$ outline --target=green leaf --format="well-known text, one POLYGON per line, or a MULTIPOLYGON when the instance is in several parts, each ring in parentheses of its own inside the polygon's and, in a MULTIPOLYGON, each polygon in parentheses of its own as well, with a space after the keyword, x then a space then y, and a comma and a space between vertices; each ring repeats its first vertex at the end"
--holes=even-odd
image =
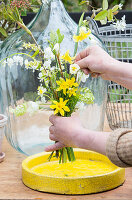
POLYGON ((108 11, 106 10, 104 10, 100 12, 95 16, 94 20, 98 21, 103 20, 107 17, 108 11))
POLYGON ((63 41, 64 37, 65 36, 60 33, 60 29, 57 29, 56 34, 57 32, 58 40, 57 42, 60 43, 63 41))
POLYGON ((83 21, 84 15, 86 13, 83 12, 80 18, 79 23, 79 28, 81 26, 83 21))
POLYGON ((102 4, 103 10, 107 10, 108 8, 108 0, 103 0, 103 6, 102 4))
POLYGON ((84 5, 82 4, 88 3, 89 5, 89 1, 82 1, 78 4, 80 5, 84 5))
POLYGON ((38 8, 32 7, 31 10, 35 13, 37 13, 38 12, 40 8, 38 8))
POLYGON ((119 8, 119 5, 115 5, 112 9, 112 12, 116 12, 119 8))
POLYGON ((27 10, 25 10, 21 12, 21 16, 27 16, 27 10))
POLYGON ((39 54, 39 50, 37 50, 32 56, 33 58, 37 56, 39 54))
POLYGON ((112 9, 109 9, 108 11, 108 15, 107 16, 109 21, 112 21, 113 19, 113 14, 112 9))
POLYGON ((53 31, 51 31, 50 34, 50 39, 52 43, 55 43, 55 40, 57 43, 57 37, 55 32, 53 31))
POLYGON ((0 27, 0 33, 5 37, 7 37, 8 36, 6 30, 4 28, 0 27))

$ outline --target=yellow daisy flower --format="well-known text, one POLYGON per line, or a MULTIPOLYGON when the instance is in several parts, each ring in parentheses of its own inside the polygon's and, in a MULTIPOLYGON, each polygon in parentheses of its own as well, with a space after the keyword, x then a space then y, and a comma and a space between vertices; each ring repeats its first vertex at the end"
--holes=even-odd
POLYGON ((76 42, 80 42, 84 40, 91 34, 91 30, 89 29, 87 33, 83 30, 80 30, 80 32, 78 36, 76 35, 73 36, 73 40, 76 42))
POLYGON ((56 89, 56 91, 60 91, 63 90, 63 94, 66 95, 66 93, 71 94, 68 96, 72 96, 73 93, 75 97, 75 91, 76 91, 78 90, 72 87, 78 87, 79 86, 78 83, 75 82, 75 77, 70 78, 72 79, 66 79, 66 81, 63 79, 62 78, 58 81, 55 82, 60 86, 56 89))
POLYGON ((77 88, 70 88, 67 92, 69 95, 69 97, 73 96, 71 95, 76 96, 76 94, 77 88))
POLYGON ((77 87, 79 86, 77 82, 75 82, 75 77, 70 78, 72 79, 66 79, 66 80, 68 87, 68 88, 77 87))
POLYGON ((59 102, 55 101, 52 102, 56 105, 51 105, 50 108, 53 109, 54 109, 54 114, 60 113, 62 117, 63 115, 64 117, 64 111, 69 112, 70 112, 70 110, 68 106, 66 106, 66 102, 67 104, 68 100, 63 101, 63 98, 61 98, 60 97, 59 102))
POLYGON ((60 91, 63 90, 63 92, 66 96, 66 90, 68 87, 68 86, 65 80, 64 79, 60 79, 60 81, 56 81, 56 82, 59 86, 60 87, 56 89, 56 91, 60 91))
POLYGON ((62 57, 61 55, 61 59, 65 60, 65 62, 69 62, 71 65, 73 63, 74 57, 71 57, 69 54, 69 50, 67 51, 66 52, 62 57))

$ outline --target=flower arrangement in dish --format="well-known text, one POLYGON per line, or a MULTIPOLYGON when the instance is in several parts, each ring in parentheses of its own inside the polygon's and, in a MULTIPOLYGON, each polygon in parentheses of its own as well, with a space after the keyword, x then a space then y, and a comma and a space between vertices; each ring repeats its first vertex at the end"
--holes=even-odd
MULTIPOLYGON (((45 109, 49 110, 53 110, 56 115, 67 117, 71 116, 74 112, 85 104, 92 104, 94 101, 94 96, 88 87, 82 87, 82 82, 85 82, 88 76, 84 75, 77 64, 75 64, 75 58, 78 47, 78 43, 80 43, 84 40, 91 37, 91 30, 89 29, 89 25, 87 21, 83 20, 84 12, 80 19, 76 34, 72 36, 75 43, 74 52, 70 52, 67 46, 67 50, 63 55, 61 52, 62 41, 65 40, 65 35, 61 34, 59 29, 50 32, 50 38, 48 41, 48 46, 43 49, 36 41, 32 33, 23 23, 17 14, 17 24, 25 30, 31 37, 34 43, 23 43, 22 47, 26 52, 12 54, 7 58, 3 60, 5 66, 7 64, 11 66, 15 63, 25 67, 28 70, 32 70, 35 74, 37 71, 37 79, 39 82, 39 86, 36 91, 35 96, 35 101, 25 101, 14 107, 10 106, 9 112, 16 117, 24 116, 27 114, 32 115, 39 110, 44 111, 45 109), (26 57, 25 61, 22 56, 26 57)), ((23 171, 23 181, 25 185, 34 189, 46 192, 52 192, 66 194, 82 194, 93 193, 107 190, 116 187, 124 182, 124 170, 116 167, 112 164, 103 156, 88 152, 75 153, 71 147, 66 147, 55 152, 38 154, 25 160, 22 165, 23 171), (94 175, 87 170, 87 166, 92 169, 95 167, 98 172, 94 175), (84 169, 87 171, 87 176, 81 173, 84 169), (104 181, 109 183, 107 187, 103 187, 104 181), (59 190, 55 188, 61 188, 59 184, 67 186, 59 190), (78 177, 75 177, 75 172, 78 167, 78 177), (53 177, 54 173, 57 176, 58 184, 56 184, 56 178, 53 177), (57 171, 54 170, 58 168, 62 174, 59 175, 57 171), (65 189, 73 184, 73 188, 67 190, 65 189), (92 188, 88 190, 89 186, 92 181, 92 188), (96 185, 95 179, 100 182, 96 185), (115 183, 111 185, 111 180, 115 183), (67 173, 66 169, 70 169, 67 173), (103 171, 100 173, 100 168, 103 171), (48 174, 43 173, 48 171, 48 174), (99 181, 98 177, 102 179, 99 181), (106 170, 108 166, 109 170, 106 170)), ((119 5, 114 8, 109 10, 107 0, 103 1, 103 8, 100 10, 94 10, 92 17, 96 20, 100 21, 105 24, 106 21, 114 21, 115 12, 120 9, 119 5), (97 15, 96 12, 100 12, 97 15)))

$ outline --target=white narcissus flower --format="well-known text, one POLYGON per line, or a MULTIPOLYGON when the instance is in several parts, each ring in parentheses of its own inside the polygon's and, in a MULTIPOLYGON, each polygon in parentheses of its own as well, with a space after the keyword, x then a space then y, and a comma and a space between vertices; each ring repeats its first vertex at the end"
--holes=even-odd
POLYGON ((55 50, 58 55, 60 48, 60 47, 59 43, 56 43, 53 49, 54 50, 55 50))
POLYGON ((7 58, 7 63, 9 67, 12 67, 14 63, 14 60, 11 58, 7 58))
POLYGON ((44 79, 43 74, 40 72, 38 76, 38 77, 40 80, 41 83, 44 79))
POLYGON ((29 101, 28 104, 27 112, 31 115, 38 111, 39 110, 39 106, 38 103, 31 101, 29 101))
POLYGON ((71 64, 70 67, 70 73, 72 74, 76 74, 80 68, 77 64, 71 64))
POLYGON ((86 82, 86 80, 89 76, 90 75, 85 75, 82 71, 78 71, 77 76, 77 81, 80 82, 80 81, 84 83, 86 82))
POLYGON ((34 73, 35 69, 36 71, 38 67, 40 63, 40 62, 36 60, 28 62, 28 66, 33 70, 34 73))
POLYGON ((46 87, 45 89, 42 85, 38 87, 38 95, 42 97, 43 97, 43 95, 46 91, 46 87))
POLYGON ((123 6, 124 5, 120 3, 119 6, 120 11, 121 10, 123 6))
POLYGON ((123 31, 126 29, 126 25, 125 14, 120 21, 118 19, 116 23, 113 23, 113 25, 119 32, 120 30, 123 31))
POLYGON ((89 77, 89 75, 85 75, 83 72, 81 79, 82 82, 85 83, 87 78, 89 77))

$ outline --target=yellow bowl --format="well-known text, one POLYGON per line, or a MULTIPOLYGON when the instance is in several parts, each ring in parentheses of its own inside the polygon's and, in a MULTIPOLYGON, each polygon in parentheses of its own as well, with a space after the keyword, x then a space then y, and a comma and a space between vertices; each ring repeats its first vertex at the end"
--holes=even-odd
MULTIPOLYGON (((125 170, 121 168, 117 167, 111 163, 107 157, 95 152, 82 150, 74 150, 76 158, 83 161, 84 160, 94 161, 98 162, 107 163, 108 167, 113 168, 114 169, 109 172, 105 172, 101 174, 96 173, 90 176, 88 175, 72 177, 58 177, 54 175, 54 176, 42 174, 34 171, 35 168, 39 169, 44 164, 49 164, 48 159, 50 153, 45 153, 45 152, 34 155, 27 158, 22 162, 22 179, 24 184, 30 188, 35 190, 52 193, 67 194, 85 194, 96 193, 109 190, 114 188, 120 185, 124 182, 125 178, 125 170)), ((82 171, 81 167, 79 170, 82 171)), ((56 162, 55 160, 54 158, 54 162, 56 162)), ((88 167, 90 166, 85 166, 88 167)))

